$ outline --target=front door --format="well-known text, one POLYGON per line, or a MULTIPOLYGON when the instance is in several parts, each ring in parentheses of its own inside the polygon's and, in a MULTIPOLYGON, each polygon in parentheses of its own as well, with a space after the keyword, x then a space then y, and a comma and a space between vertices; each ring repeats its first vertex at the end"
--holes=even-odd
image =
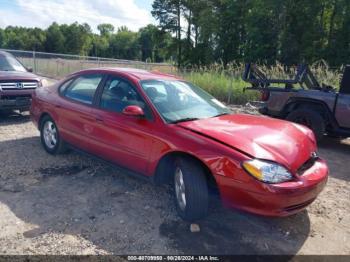
POLYGON ((93 134, 96 145, 97 154, 102 156, 108 160, 142 174, 147 174, 147 168, 153 140, 152 135, 153 122, 151 112, 145 102, 140 95, 135 87, 127 81, 121 78, 114 76, 110 76, 103 87, 98 105, 98 108, 93 109, 93 113, 97 119, 93 129, 93 134), (130 105, 138 105, 143 109, 146 115, 143 117, 126 116, 122 112, 125 107, 130 105))

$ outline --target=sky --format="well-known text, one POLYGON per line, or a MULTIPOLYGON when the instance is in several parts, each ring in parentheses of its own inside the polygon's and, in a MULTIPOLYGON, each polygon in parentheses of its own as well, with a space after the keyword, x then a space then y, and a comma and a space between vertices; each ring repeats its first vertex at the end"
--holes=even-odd
POLYGON ((142 27, 155 22, 150 13, 153 0, 0 0, 0 29, 9 25, 16 26, 47 28, 54 21, 60 24, 66 23, 70 24, 75 22, 84 23, 88 23, 92 28, 94 32, 97 32, 97 25, 103 23, 109 23, 113 24, 115 28, 124 25, 130 29, 135 31, 142 27))

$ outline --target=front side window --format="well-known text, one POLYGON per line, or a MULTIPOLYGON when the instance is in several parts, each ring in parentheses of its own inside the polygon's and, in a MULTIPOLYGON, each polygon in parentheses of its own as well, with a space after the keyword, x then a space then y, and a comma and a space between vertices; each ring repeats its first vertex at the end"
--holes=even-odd
POLYGON ((108 80, 107 80, 102 93, 100 104, 100 108, 104 109, 108 111, 116 112, 121 113, 125 107, 132 105, 136 105, 141 107, 145 111, 146 116, 150 116, 150 112, 144 101, 139 94, 132 85, 128 82, 120 78, 116 77, 112 77, 108 80))
POLYGON ((223 104, 200 88, 187 82, 176 80, 144 80, 140 82, 143 89, 165 121, 170 123, 172 122, 176 122, 188 119, 202 119, 230 113, 229 109, 223 104))
POLYGON ((64 90, 64 94, 66 97, 71 99, 82 103, 91 105, 93 103, 93 99, 98 86, 101 81, 103 77, 103 76, 99 74, 94 74, 96 75, 84 75, 77 78, 73 81, 71 85, 70 85, 64 90))

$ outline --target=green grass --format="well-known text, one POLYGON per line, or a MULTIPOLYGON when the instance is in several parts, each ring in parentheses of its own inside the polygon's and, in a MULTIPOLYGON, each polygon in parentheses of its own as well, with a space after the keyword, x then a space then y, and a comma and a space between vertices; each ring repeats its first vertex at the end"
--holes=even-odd
POLYGON ((182 74, 182 77, 186 80, 193 83, 198 86, 202 88, 215 97, 219 100, 227 103, 236 104, 244 104, 248 102, 248 101, 257 100, 258 96, 258 92, 254 91, 244 91, 244 87, 250 86, 240 78, 236 77, 230 77, 224 73, 214 72, 191 72, 182 74))
MULTIPOLYGON (((245 66, 243 63, 231 63, 225 70, 221 64, 215 64, 205 68, 197 68, 178 73, 181 76, 185 79, 199 86, 221 101, 233 104, 242 104, 259 99, 259 91, 244 91, 244 88, 250 86, 241 79, 245 66)), ((343 68, 331 69, 325 61, 320 61, 311 65, 310 64, 310 69, 320 84, 330 85, 337 89, 339 88, 339 81, 343 68)), ((270 66, 260 65, 259 68, 265 72, 268 78, 281 79, 292 79, 296 74, 296 67, 287 68, 277 62, 274 66, 270 66)))

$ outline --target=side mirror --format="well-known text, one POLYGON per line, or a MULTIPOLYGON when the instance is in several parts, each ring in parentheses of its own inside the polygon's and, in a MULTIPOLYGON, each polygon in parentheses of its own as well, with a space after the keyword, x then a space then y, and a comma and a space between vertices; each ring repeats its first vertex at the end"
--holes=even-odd
POLYGON ((28 72, 33 72, 33 68, 29 67, 26 68, 28 72))
POLYGON ((125 107, 122 112, 124 115, 138 117, 143 117, 145 115, 143 109, 140 107, 136 105, 132 105, 125 107))

